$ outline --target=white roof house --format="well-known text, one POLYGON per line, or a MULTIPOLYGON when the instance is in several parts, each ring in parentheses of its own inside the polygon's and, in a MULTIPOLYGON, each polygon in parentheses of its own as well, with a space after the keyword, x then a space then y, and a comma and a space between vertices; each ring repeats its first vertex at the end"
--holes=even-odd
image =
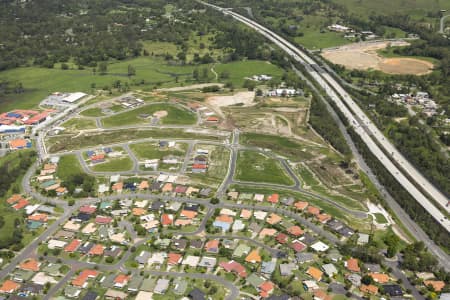
POLYGON ((324 243, 320 241, 317 242, 312 245, 311 244, 311 248, 318 252, 323 252, 328 250, 329 248, 329 246, 324 243))
POLYGON ((198 266, 200 259, 200 257, 198 256, 194 256, 190 255, 183 259, 182 264, 183 265, 187 265, 194 268, 198 266))
POLYGON ((48 241, 48 245, 47 245, 49 249, 62 249, 68 243, 64 241, 54 240, 56 239, 52 239, 48 241))

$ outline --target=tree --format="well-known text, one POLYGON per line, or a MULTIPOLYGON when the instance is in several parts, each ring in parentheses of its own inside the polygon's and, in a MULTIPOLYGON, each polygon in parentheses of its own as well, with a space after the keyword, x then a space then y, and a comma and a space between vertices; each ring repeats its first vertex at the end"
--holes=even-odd
POLYGON ((61 69, 64 70, 68 70, 69 68, 68 64, 64 63, 61 64, 61 69))
POLYGON ((199 72, 198 68, 195 68, 193 71, 193 75, 192 73, 193 78, 197 81, 199 80, 199 72))
POLYGON ((128 65, 128 75, 129 77, 134 76, 136 75, 136 71, 134 67, 132 65, 128 65))
POLYGON ((101 62, 98 67, 98 72, 99 70, 100 75, 105 75, 107 72, 108 67, 107 62, 101 62))

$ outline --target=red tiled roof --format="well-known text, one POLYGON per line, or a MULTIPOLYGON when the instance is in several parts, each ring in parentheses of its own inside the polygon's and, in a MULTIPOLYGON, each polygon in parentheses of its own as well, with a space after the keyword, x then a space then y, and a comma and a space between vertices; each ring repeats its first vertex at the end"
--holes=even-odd
POLYGON ((96 244, 95 246, 90 249, 89 254, 90 255, 103 255, 105 247, 104 246, 100 244, 96 244))
POLYGON ((19 266, 20 269, 25 270, 32 271, 36 272, 39 271, 39 263, 37 260, 33 259, 30 258, 22 262, 19 266))
POLYGON ((205 164, 193 164, 192 169, 207 169, 207 165, 205 164))
POLYGON ((308 208, 309 203, 304 201, 299 201, 295 203, 294 206, 299 210, 304 210, 307 206, 308 208))
POLYGON ((360 272, 360 268, 358 263, 358 259, 352 258, 351 258, 346 261, 346 268, 351 271, 354 272, 360 272))
POLYGON ((226 272, 233 272, 237 274, 239 276, 243 278, 247 277, 247 274, 244 266, 243 266, 239 263, 234 261, 231 261, 227 262, 222 262, 220 263, 220 267, 224 268, 226 272))
POLYGON ((162 214, 161 217, 161 223, 163 226, 172 225, 173 223, 173 216, 168 214, 162 214))
POLYGON ((283 233, 279 233, 276 237, 277 242, 281 244, 285 244, 288 240, 288 236, 287 235, 283 233))
POLYGON ((64 249, 65 252, 73 252, 77 250, 81 243, 81 240, 74 239, 76 240, 72 240, 64 249))
POLYGON ((287 229, 288 233, 294 236, 299 236, 303 234, 305 232, 298 226, 292 226, 287 229))
POLYGON ((15 210, 17 210, 21 209, 29 204, 29 202, 25 199, 20 199, 16 204, 12 206, 15 210))
POLYGON ((182 257, 182 255, 177 253, 169 253, 168 256, 168 264, 171 265, 178 265, 180 261, 180 260, 182 257))
POLYGON ((267 201, 273 203, 278 203, 279 201, 279 194, 273 193, 275 194, 271 194, 273 195, 268 196, 267 201))
POLYGON ((0 293, 12 293, 18 289, 19 289, 21 285, 15 282, 10 280, 6 280, 2 285, 0 288, 0 293))
POLYGON ((293 251, 299 252, 303 251, 306 247, 307 246, 299 241, 295 241, 290 244, 290 246, 291 248, 295 250, 293 251))
POLYGON ((98 276, 98 272, 94 270, 92 270, 86 269, 88 270, 83 270, 76 278, 72 280, 72 285, 80 287, 83 287, 86 282, 88 279, 89 278, 94 278, 98 276))
POLYGON ((19 194, 15 194, 13 195, 9 198, 6 200, 8 204, 13 204, 17 202, 22 199, 24 198, 19 194))
POLYGON ((112 218, 108 216, 96 216, 95 221, 96 223, 101 224, 108 224, 112 222, 112 218))
POLYGON ((96 207, 92 205, 84 205, 80 207, 79 211, 83 213, 90 214, 91 214, 95 213, 96 209, 96 207))

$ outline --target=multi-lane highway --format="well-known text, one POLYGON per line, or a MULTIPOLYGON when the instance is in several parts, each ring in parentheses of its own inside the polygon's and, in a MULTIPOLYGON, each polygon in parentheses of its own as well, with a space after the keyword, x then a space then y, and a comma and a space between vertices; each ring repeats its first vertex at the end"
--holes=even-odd
POLYGON ((200 2, 228 15, 252 28, 277 45, 293 58, 303 65, 313 79, 326 93, 335 104, 370 150, 379 160, 392 175, 424 208, 429 214, 450 233, 450 223, 445 214, 432 203, 422 191, 417 188, 417 185, 427 192, 444 209, 448 211, 447 203, 448 199, 441 193, 418 172, 398 151, 384 136, 347 93, 333 78, 312 59, 306 54, 278 35, 264 27, 253 21, 229 10, 225 10, 220 7, 203 2, 200 2), (410 180, 404 173, 415 181, 410 180))

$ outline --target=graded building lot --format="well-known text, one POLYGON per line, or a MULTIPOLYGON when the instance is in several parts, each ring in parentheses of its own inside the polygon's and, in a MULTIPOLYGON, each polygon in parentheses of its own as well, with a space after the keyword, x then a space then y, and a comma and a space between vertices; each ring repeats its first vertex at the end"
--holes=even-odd
POLYGON ((84 130, 89 129, 93 129, 97 128, 95 121, 91 119, 88 119, 77 117, 69 120, 61 124, 60 126, 65 128, 67 133, 68 130, 70 132, 84 130))
POLYGON ((115 172, 128 171, 132 169, 133 165, 133 164, 132 160, 128 157, 121 157, 119 158, 108 158, 105 162, 96 164, 96 165, 90 167, 91 170, 95 172, 115 172))
POLYGON ((157 143, 142 143, 130 144, 130 149, 133 151, 140 162, 140 170, 153 170, 153 168, 145 168, 145 160, 151 160, 158 159, 158 166, 155 170, 166 171, 170 171, 179 170, 181 164, 183 163, 188 145, 184 143, 179 143, 177 142, 173 148, 164 147, 160 147, 157 143), (164 163, 163 159, 166 158, 173 161, 175 159, 179 161, 176 163, 164 163))
POLYGON ((349 69, 368 70, 372 69, 391 74, 401 74, 422 75, 430 73, 434 66, 431 62, 414 58, 405 58, 401 57, 395 58, 384 58, 377 53, 378 50, 385 49, 389 44, 392 46, 405 46, 410 45, 406 42, 402 41, 391 42, 384 41, 380 42, 366 42, 353 44, 331 49, 324 50, 321 55, 332 63, 342 65, 349 69))

